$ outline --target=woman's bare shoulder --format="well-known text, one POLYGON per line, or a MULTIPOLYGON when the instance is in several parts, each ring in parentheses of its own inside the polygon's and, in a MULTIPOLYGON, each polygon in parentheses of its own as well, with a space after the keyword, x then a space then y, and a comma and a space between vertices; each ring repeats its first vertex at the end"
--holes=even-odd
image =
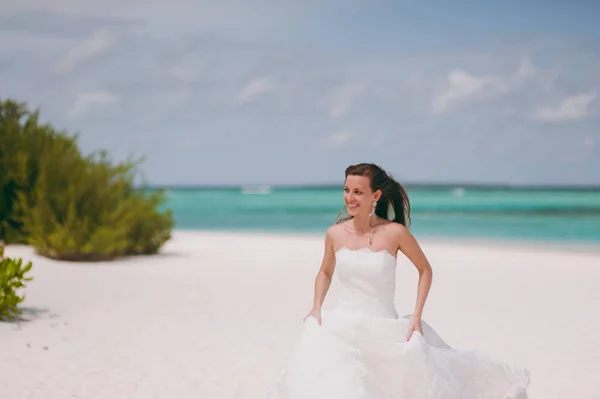
POLYGON ((410 232, 409 231, 404 225, 403 225, 399 223, 391 221, 387 221, 387 223, 385 223, 385 228, 391 232, 392 233, 398 235, 404 235, 410 232))
POLYGON ((346 227, 347 221, 346 222, 342 222, 334 224, 328 227, 326 231, 326 239, 332 243, 339 241, 341 237, 344 233, 346 227))

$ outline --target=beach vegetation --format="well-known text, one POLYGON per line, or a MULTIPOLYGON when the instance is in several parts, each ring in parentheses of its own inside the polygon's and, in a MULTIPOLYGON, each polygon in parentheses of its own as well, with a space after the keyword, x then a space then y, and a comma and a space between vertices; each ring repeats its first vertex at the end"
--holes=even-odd
POLYGON ((136 179, 141 175, 139 167, 144 158, 132 159, 117 163, 112 161, 107 152, 102 150, 84 156, 77 143, 77 136, 71 136, 39 121, 39 110, 31 111, 26 104, 10 100, 0 101, 0 238, 9 243, 24 243, 32 246, 38 254, 55 259, 75 261, 107 260, 129 255, 155 254, 170 237, 174 222, 171 210, 165 207, 165 193, 161 190, 150 190, 135 186, 136 179))
POLYGON ((24 267, 22 259, 4 258, 4 248, 0 248, 0 321, 11 320, 20 315, 21 311, 17 306, 25 299, 24 295, 19 295, 18 290, 25 287, 25 282, 33 279, 25 276, 32 268, 32 262, 28 262, 24 267))

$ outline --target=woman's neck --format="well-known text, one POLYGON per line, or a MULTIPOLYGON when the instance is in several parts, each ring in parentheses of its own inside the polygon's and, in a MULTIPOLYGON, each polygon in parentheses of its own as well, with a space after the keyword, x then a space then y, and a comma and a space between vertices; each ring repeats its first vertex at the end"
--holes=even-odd
POLYGON ((362 234, 364 234, 370 232, 373 226, 371 226, 371 221, 370 216, 366 215, 357 215, 353 217, 353 223, 354 229, 357 233, 362 234))

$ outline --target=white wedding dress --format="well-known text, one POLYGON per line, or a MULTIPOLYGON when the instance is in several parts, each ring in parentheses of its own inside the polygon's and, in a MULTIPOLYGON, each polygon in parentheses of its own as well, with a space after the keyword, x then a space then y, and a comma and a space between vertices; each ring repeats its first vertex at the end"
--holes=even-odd
POLYGON ((410 316, 399 318, 394 303, 397 259, 387 250, 373 251, 368 248, 355 249, 341 248, 336 253, 336 275, 340 284, 333 308, 322 311, 322 325, 313 316, 306 319, 299 340, 296 344, 286 365, 267 395, 267 399, 483 399, 527 399, 526 390, 530 382, 529 371, 506 364, 478 352, 450 348, 426 322, 422 321, 423 335, 416 331, 410 340, 406 341, 410 316))

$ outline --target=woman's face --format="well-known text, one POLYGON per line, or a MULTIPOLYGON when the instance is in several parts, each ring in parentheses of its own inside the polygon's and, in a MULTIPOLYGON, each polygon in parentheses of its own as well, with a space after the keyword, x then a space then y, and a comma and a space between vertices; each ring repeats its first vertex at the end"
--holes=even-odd
POLYGON ((348 210, 348 214, 351 216, 356 216, 357 214, 368 215, 372 212, 372 203, 378 198, 371 190, 368 177, 348 175, 344 187, 344 200, 348 210))

